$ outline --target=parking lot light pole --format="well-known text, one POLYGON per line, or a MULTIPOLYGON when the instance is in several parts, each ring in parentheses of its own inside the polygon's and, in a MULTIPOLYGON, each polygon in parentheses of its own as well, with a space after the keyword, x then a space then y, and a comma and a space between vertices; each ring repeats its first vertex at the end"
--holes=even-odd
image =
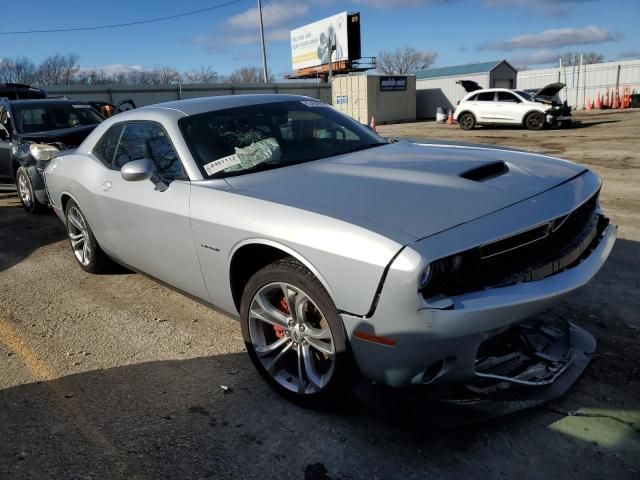
POLYGON ((261 0, 257 0, 259 18, 260 34, 261 45, 262 53, 263 71, 264 79, 264 83, 268 83, 268 74, 266 56, 266 52, 264 35, 263 18, 262 11, 261 0))

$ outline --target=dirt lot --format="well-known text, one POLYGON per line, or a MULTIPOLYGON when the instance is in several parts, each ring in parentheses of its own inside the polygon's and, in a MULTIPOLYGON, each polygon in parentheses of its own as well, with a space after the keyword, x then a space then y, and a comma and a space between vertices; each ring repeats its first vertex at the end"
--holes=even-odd
POLYGON ((589 329, 598 339, 599 349, 587 371, 566 396, 547 406, 476 426, 440 432, 408 432, 386 424, 357 402, 337 414, 306 411, 279 399, 255 373, 245 353, 237 323, 163 287, 142 276, 124 272, 102 276, 87 275, 75 264, 59 220, 53 215, 27 216, 13 193, 0 193, 0 478, 151 478, 307 478, 311 479, 538 478, 610 479, 637 478, 640 474, 640 315, 640 111, 633 112, 580 114, 577 128, 539 132, 481 128, 471 132, 428 122, 384 126, 379 129, 386 135, 500 144, 549 153, 587 164, 604 178, 602 203, 614 222, 620 224, 620 238, 607 265, 592 283, 544 315, 566 317, 589 329), (227 394, 219 385, 231 386, 227 394))

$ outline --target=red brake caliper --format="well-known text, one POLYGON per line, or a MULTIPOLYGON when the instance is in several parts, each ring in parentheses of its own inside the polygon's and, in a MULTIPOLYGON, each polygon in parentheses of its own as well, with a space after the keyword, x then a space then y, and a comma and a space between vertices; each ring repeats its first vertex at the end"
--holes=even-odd
MULTIPOLYGON (((289 310, 288 303, 284 296, 284 294, 281 298, 277 308, 287 315, 289 314, 289 310)), ((274 325, 273 327, 277 338, 282 338, 284 335, 284 328, 280 326, 274 325)))

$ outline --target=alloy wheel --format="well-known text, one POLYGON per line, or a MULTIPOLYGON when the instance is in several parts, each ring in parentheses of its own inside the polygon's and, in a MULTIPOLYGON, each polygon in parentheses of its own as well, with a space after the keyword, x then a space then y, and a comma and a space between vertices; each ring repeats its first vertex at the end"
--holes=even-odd
POLYGON ((32 203, 31 191, 29 187, 28 181, 24 174, 20 174, 18 177, 18 189, 20 197, 24 206, 28 208, 31 207, 32 203))
POLYGON ((327 320, 313 300, 302 290, 288 283, 278 282, 263 286, 253 297, 249 311, 249 333, 252 345, 258 359, 267 372, 278 384, 295 393, 306 395, 320 392, 330 382, 335 366, 335 342, 327 320))
POLYGON ((69 209, 67 216, 67 229, 73 251, 77 259, 82 265, 86 266, 90 264, 92 256, 91 245, 90 247, 89 235, 85 220, 79 209, 74 206, 69 209))

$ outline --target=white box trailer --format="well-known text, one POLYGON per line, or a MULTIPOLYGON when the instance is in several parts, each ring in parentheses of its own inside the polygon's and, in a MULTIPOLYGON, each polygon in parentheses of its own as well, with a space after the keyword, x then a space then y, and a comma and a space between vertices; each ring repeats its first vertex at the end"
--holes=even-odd
POLYGON ((405 121, 414 121, 416 117, 416 77, 412 75, 381 75, 352 74, 336 76, 332 81, 332 104, 335 108, 362 123, 370 124, 372 116, 378 124, 405 121))

